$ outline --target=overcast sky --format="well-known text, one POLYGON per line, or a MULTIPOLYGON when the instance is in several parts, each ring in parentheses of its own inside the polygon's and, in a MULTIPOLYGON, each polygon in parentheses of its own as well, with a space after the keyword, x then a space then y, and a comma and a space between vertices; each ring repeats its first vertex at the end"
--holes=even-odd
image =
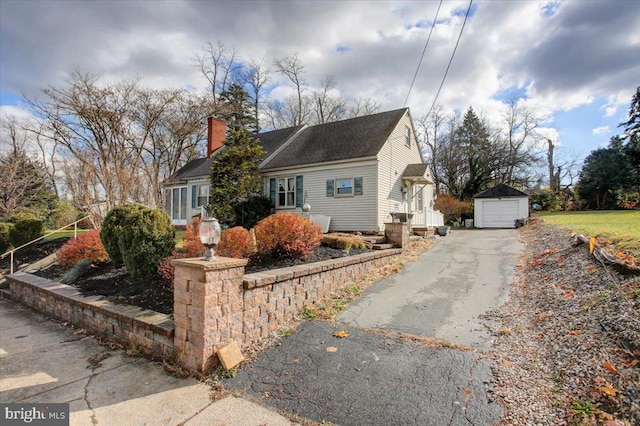
MULTIPOLYGON (((440 1, 150 1, 64 1, 0 0, 0 107, 2 114, 19 114, 22 94, 33 97, 48 85, 60 85, 75 67, 114 79, 141 77, 144 85, 160 88, 179 87, 206 88, 206 82, 194 66, 194 57, 211 40, 237 49, 242 60, 263 58, 271 66, 273 59, 297 53, 305 66, 306 80, 314 86, 327 74, 333 75, 341 92, 348 97, 369 96, 379 101, 383 110, 402 108, 440 1)), ((437 102, 449 110, 464 111, 470 106, 492 118, 499 118, 503 100, 512 94, 522 97, 527 104, 549 119, 544 133, 580 159, 622 131, 616 126, 626 118, 631 97, 640 83, 640 2, 632 0, 530 1, 475 1, 449 72, 437 102)), ((458 38, 469 2, 444 0, 408 103, 415 118, 429 111, 458 38)), ((275 77, 271 86, 273 98, 282 92, 275 77)))

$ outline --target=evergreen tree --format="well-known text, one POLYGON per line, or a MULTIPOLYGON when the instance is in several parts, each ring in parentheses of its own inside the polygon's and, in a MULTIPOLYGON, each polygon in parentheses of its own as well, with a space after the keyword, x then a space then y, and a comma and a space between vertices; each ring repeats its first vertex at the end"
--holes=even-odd
POLYGON ((586 207, 594 207, 598 209, 602 209, 611 208, 616 206, 616 191, 624 188, 628 183, 631 176, 631 170, 624 154, 621 149, 621 139, 618 137, 613 137, 608 148, 602 148, 591 152, 586 158, 582 169, 580 173, 577 191, 581 199, 586 203, 586 207))
POLYGON ((494 166, 491 154, 491 146, 488 130, 475 113, 471 106, 467 111, 464 116, 462 125, 457 130, 455 136, 460 147, 464 150, 466 157, 467 168, 466 172, 467 176, 466 182, 459 197, 464 200, 472 198, 490 183, 494 166))
POLYGON ((637 87, 636 92, 632 98, 631 104, 628 113, 628 121, 621 123, 620 126, 624 126, 625 132, 624 137, 626 141, 622 146, 622 151, 627 159, 631 169, 631 186, 638 192, 640 192, 640 86, 637 87))
POLYGON ((213 210, 213 214, 224 226, 233 226, 236 222, 234 206, 253 195, 261 193, 263 181, 259 173, 259 164, 264 151, 256 138, 251 136, 246 128, 240 127, 229 127, 228 136, 223 148, 214 156, 211 171, 211 196, 210 200, 213 210))
POLYGON ((258 129, 258 124, 252 111, 253 105, 250 95, 238 83, 232 83, 229 88, 220 94, 220 101, 221 111, 219 115, 227 124, 229 129, 236 129, 243 128, 247 130, 251 133, 257 133, 258 129))

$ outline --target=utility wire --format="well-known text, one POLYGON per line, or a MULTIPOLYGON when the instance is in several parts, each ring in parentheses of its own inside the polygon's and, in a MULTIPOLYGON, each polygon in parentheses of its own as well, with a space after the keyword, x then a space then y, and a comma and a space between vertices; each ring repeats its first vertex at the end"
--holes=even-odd
POLYGON ((440 0, 434 19, 432 23, 430 31, 427 39, 420 59, 412 81, 405 100, 403 107, 406 106, 414 84, 420 68, 422 62, 428 45, 434 28, 436 22, 438 17, 439 11, 441 7, 443 0, 440 0))
POLYGON ((468 17, 469 15, 473 0, 470 0, 469 4, 460 32, 449 62, 442 80, 433 102, 429 111, 426 116, 428 117, 431 112, 435 106, 436 103, 446 78, 457 49, 468 17))

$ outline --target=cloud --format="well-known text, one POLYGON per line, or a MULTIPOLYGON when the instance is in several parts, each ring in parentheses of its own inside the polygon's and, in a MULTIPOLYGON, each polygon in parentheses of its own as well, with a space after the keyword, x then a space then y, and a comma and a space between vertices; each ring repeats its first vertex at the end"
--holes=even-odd
MULTIPOLYGON (((375 98, 384 110, 402 107, 435 16, 438 2, 388 1, 276 1, 208 2, 192 0, 158 2, 144 1, 131 2, 46 0, 17 1, 1 0, 0 5, 0 92, 5 100, 22 93, 32 97, 48 85, 61 85, 75 66, 111 79, 141 77, 143 85, 157 88, 192 87, 205 90, 207 83, 194 63, 195 54, 201 53, 208 42, 221 41, 225 46, 237 49, 240 60, 262 59, 271 67, 275 59, 297 53, 305 66, 305 78, 313 89, 328 73, 334 76, 341 94, 353 98, 364 96, 375 98)), ((514 87, 527 98, 522 102, 548 120, 557 112, 571 110, 590 103, 603 102, 603 116, 613 118, 621 106, 627 106, 640 76, 640 8, 632 1, 615 2, 595 0, 587 2, 566 1, 478 2, 468 21, 437 102, 448 110, 466 110, 470 105, 496 121, 500 119, 504 106, 496 95, 514 87)), ((408 103, 415 118, 427 112, 433 103, 462 26, 468 1, 444 1, 408 103)), ((273 97, 289 94, 291 88, 277 87, 286 81, 272 73, 273 97)))
POLYGON ((601 126, 603 127, 599 127, 592 129, 592 134, 596 135, 600 135, 609 133, 611 130, 609 126, 601 126))

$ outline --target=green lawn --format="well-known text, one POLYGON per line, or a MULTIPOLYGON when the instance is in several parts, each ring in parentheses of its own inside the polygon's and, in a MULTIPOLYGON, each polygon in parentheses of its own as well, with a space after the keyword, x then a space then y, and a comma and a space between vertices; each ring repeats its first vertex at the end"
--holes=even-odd
MULTIPOLYGON (((74 236, 74 231, 75 230, 71 229, 69 230, 65 230, 57 232, 47 237, 46 240, 52 240, 61 238, 66 237, 73 238, 74 236)), ((83 234, 82 233, 91 230, 89 229, 78 229, 77 231, 77 235, 83 234)), ((53 231, 49 230, 45 230, 45 235, 53 231)))
POLYGON ((611 244, 629 254, 633 255, 636 259, 640 259, 640 211, 594 211, 572 212, 541 212, 534 215, 542 218, 544 222, 556 225, 590 237, 596 237, 600 243, 611 244))

